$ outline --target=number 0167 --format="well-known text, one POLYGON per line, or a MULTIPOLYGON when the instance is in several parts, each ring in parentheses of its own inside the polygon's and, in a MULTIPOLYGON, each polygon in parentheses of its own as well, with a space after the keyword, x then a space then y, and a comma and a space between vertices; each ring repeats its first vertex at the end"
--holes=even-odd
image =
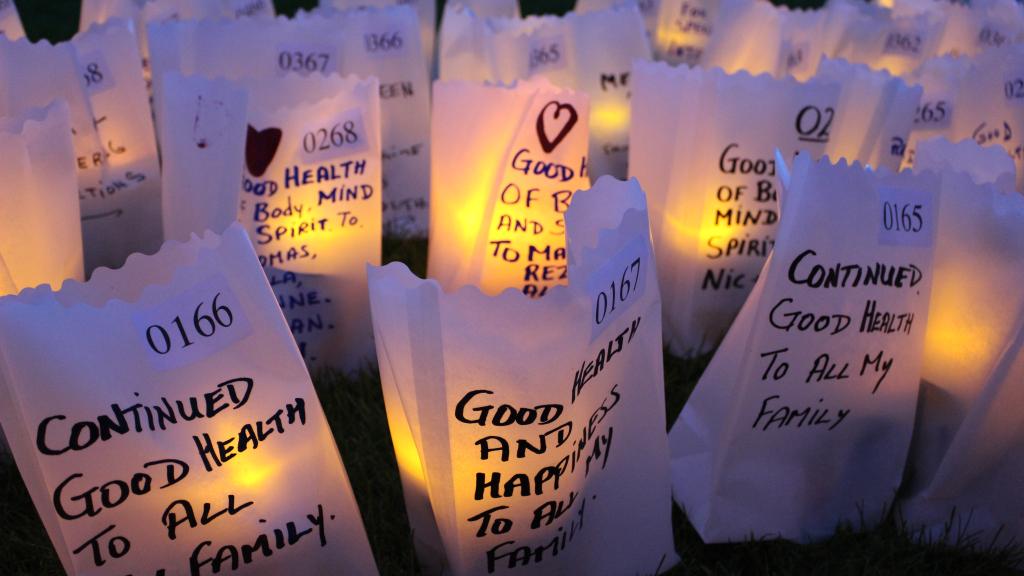
POLYGON ((639 290, 641 269, 641 258, 639 256, 623 269, 621 276, 617 282, 614 280, 610 282, 608 288, 599 292, 595 300, 594 320, 597 325, 601 325, 610 313, 614 312, 618 306, 626 303, 632 295, 639 290))

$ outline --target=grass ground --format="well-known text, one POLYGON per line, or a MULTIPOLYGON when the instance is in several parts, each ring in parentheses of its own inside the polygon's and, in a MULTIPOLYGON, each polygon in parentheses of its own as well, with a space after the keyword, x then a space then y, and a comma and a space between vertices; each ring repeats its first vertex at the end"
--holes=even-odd
MULTIPOLYGON (((966 535, 957 546, 926 542, 904 528, 894 513, 882 525, 866 531, 856 526, 841 526, 833 538, 817 544, 804 546, 780 541, 758 541, 726 545, 704 545, 678 509, 674 509, 675 540, 682 562, 671 574, 810 574, 851 575, 955 574, 974 575, 1010 574, 1024 559, 1024 548, 992 549, 966 535)), ((327 373, 315 375, 316 387, 344 458, 380 570, 385 576, 416 573, 410 531, 405 514, 377 373, 368 371, 350 379, 327 373)), ((13 463, 0 461, 0 523, 5 533, 0 542, 0 575, 38 575, 61 574, 61 567, 13 463)), ((71 37, 77 26, 79 0, 15 0, 30 38, 57 41, 71 37)), ((673 422, 706 364, 707 359, 683 360, 665 355, 667 422, 673 422)), ((402 260, 421 275, 425 271, 426 249, 424 242, 386 241, 385 260, 402 260)), ((523 3, 525 13, 563 12, 572 1, 523 3)), ((310 7, 316 0, 277 1, 278 7, 287 14, 299 7, 310 7)))

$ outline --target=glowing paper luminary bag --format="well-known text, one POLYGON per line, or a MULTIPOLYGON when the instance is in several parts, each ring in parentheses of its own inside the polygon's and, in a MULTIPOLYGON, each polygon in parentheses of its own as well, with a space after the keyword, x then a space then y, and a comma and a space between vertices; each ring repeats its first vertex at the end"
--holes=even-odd
POLYGON ((1013 182, 1012 165, 1005 171, 1010 158, 997 148, 982 149, 967 141, 954 146, 944 141, 922 142, 917 170, 936 170, 941 176, 942 207, 935 258, 935 275, 924 352, 922 395, 911 455, 913 471, 908 500, 902 505, 902 517, 915 528, 923 526, 936 538, 969 533, 988 543, 1000 536, 1000 543, 1024 536, 1024 508, 1019 504, 1018 491, 1024 476, 1020 462, 1024 440, 1020 425, 1021 339, 1024 326, 1024 296, 1010 287, 1024 280, 1024 199, 1015 193, 1006 193, 1001 181, 1013 182), (968 165, 974 170, 987 165, 987 173, 973 176, 953 170, 957 164, 968 165), (977 299, 977 289, 994 290, 993 297, 977 299), (977 185, 976 180, 996 181, 996 185, 977 185))
POLYGON ((747 297, 774 243, 779 211, 775 149, 788 154, 802 149, 815 154, 848 154, 851 158, 896 169, 901 156, 888 154, 891 139, 905 140, 919 92, 886 74, 839 62, 831 63, 829 80, 816 78, 806 83, 745 74, 727 75, 719 70, 705 70, 637 62, 632 77, 633 105, 629 171, 646 185, 651 201, 654 241, 658 251, 667 345, 674 354, 687 355, 710 352, 724 334, 747 297))
POLYGON ((1024 132, 1024 64, 1024 45, 1014 45, 1003 48, 988 50, 974 58, 968 71, 963 75, 956 95, 958 106, 947 132, 947 139, 954 140, 970 139, 983 146, 1000 146, 1013 157, 1017 168, 1017 190, 1024 190, 1024 141, 1021 137, 1024 132))
POLYGON ((67 283, 59 293, 38 289, 0 300, 0 349, 2 353, 0 420, 26 484, 68 574, 240 573, 371 574, 377 573, 345 470, 309 377, 243 230, 236 226, 220 237, 210 234, 183 244, 167 244, 157 255, 130 258, 122 270, 99 269, 88 284, 67 283))
POLYGON ((176 70, 184 75, 222 76, 231 79, 258 79, 340 73, 380 79, 385 231, 392 235, 425 235, 428 217, 430 88, 418 41, 416 13, 408 5, 384 8, 314 15, 300 13, 293 19, 243 19, 232 21, 164 22, 151 24, 149 38, 154 77, 154 101, 158 112, 162 107, 162 74, 176 70))
POLYGON ((0 34, 11 40, 16 40, 24 37, 24 30, 21 23, 14 0, 0 0, 0 34))
MULTIPOLYGON (((953 118, 959 108, 958 98, 963 79, 971 65, 971 59, 946 57, 928 59, 922 66, 908 76, 908 81, 921 86, 923 91, 920 103, 914 113, 914 118, 903 159, 902 168, 912 168, 915 160, 917 143, 922 140, 939 137, 948 134, 952 125, 953 118)), ((966 101, 964 105, 971 106, 966 101)))
POLYGON ((659 59, 675 64, 684 64, 695 66, 701 63, 704 49, 710 38, 718 15, 719 0, 661 0, 658 9, 657 22, 653 39, 654 54, 659 59))
POLYGON ((236 218, 246 226, 304 357, 310 365, 352 370, 373 357, 365 265, 381 263, 381 174, 379 86, 375 78, 364 80, 333 75, 227 82, 170 74, 164 77, 162 147, 165 163, 167 228, 182 237, 209 224, 219 229, 236 218))
MULTIPOLYGON (((583 13, 608 9, 620 6, 632 4, 636 5, 644 19, 645 29, 647 30, 648 38, 654 38, 656 32, 660 7, 662 0, 577 0, 574 10, 579 13, 583 13)), ((474 12, 481 13, 474 8, 474 12)))
POLYGON ((644 195, 636 181, 623 182, 604 177, 590 191, 580 191, 567 216, 570 283, 535 301, 510 291, 491 297, 472 287, 446 293, 436 281, 416 279, 403 265, 393 264, 370 271, 370 291, 383 390, 412 526, 424 571, 457 574, 657 574, 677 562, 672 543, 665 439, 659 301, 644 195))
POLYGON ((942 19, 944 26, 936 50, 937 55, 975 55, 989 48, 1007 45, 1019 42, 1024 32, 1024 12, 1017 3, 1011 0, 982 0, 968 4, 960 4, 949 2, 932 2, 928 0, 898 0, 893 7, 893 13, 899 16, 914 16, 925 14, 942 19))
POLYGON ((234 18, 252 16, 274 16, 274 8, 272 0, 82 0, 79 29, 86 30, 89 26, 117 18, 132 21, 135 27, 134 31, 138 39, 147 85, 151 86, 151 70, 149 60, 147 29, 149 23, 153 21, 234 18))
POLYGON ((670 432, 674 493, 706 544, 770 536, 805 541, 829 537, 842 521, 878 523, 899 486, 913 427, 933 272, 932 261, 939 206, 938 179, 830 164, 801 155, 795 160, 775 247, 749 298, 670 432))
POLYGON ((17 285, 25 288, 45 284, 58 288, 65 279, 83 280, 84 273, 80 213, 75 163, 67 105, 62 102, 56 102, 43 109, 34 109, 19 117, 0 119, 0 172, 3 176, 3 183, 0 187, 0 255, 4 259, 3 273, 10 285, 0 289, 0 295, 12 293, 17 285))
POLYGON ((434 87, 432 148, 435 152, 432 161, 431 233, 428 258, 429 277, 436 278, 447 290, 471 283, 490 295, 512 287, 530 296, 542 296, 549 287, 567 282, 564 217, 574 191, 589 187, 587 144, 588 101, 584 94, 556 88, 544 80, 522 81, 511 87, 491 86, 476 83, 439 81, 434 87))
POLYGON ((945 18, 938 14, 928 13, 901 16, 866 4, 860 11, 859 16, 851 19, 835 56, 854 62, 866 64, 874 69, 885 70, 897 75, 903 75, 912 72, 926 60, 937 55, 945 24, 945 18))
POLYGON ((68 101, 76 159, 87 272, 99 266, 120 266, 133 251, 153 251, 159 247, 162 237, 160 226, 159 169, 152 123, 135 39, 125 22, 115 21, 91 29, 76 36, 69 42, 59 44, 0 41, 0 114, 6 116, 17 115, 28 109, 45 105, 58 98, 68 101))
MULTIPOLYGON (((426 65, 426 71, 431 69, 434 55, 437 15, 437 4, 435 0, 324 0, 323 4, 339 9, 346 10, 370 7, 375 8, 387 8, 408 5, 414 8, 418 25, 421 49, 418 51, 426 65)), ((410 34, 402 34, 403 42, 407 38, 415 38, 410 34)))
POLYGON ((516 80, 541 76, 562 87, 586 93, 590 101, 590 145, 591 173, 596 177, 606 173, 625 178, 628 143, 629 115, 628 74, 634 59, 650 59, 651 53, 641 15, 634 4, 581 14, 570 13, 562 18, 553 16, 531 17, 523 20, 478 18, 470 11, 457 6, 449 6, 446 10, 441 35, 439 56, 441 79, 503 82, 510 83, 516 80))

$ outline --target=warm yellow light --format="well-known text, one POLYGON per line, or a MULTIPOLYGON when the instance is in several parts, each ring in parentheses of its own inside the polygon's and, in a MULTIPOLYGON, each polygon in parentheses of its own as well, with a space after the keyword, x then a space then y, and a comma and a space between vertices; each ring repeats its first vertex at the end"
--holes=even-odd
POLYGON ((591 110, 591 131, 595 135, 628 131, 630 115, 630 110, 628 106, 621 102, 605 101, 607 102, 599 102, 595 101, 591 110))

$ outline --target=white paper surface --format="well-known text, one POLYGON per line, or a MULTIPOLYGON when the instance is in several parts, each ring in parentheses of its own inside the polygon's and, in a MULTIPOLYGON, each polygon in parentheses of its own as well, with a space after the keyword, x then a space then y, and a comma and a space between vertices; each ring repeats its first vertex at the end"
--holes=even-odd
POLYGON ((169 243, 155 256, 131 258, 122 270, 99 270, 88 284, 68 283, 61 292, 38 289, 0 300, 0 419, 20 470, 66 571, 70 574, 182 573, 233 570, 236 574, 299 573, 377 574, 345 471, 313 387, 243 229, 234 226, 222 237, 207 235, 184 244, 169 243), (145 310, 163 310, 175 316, 148 319, 172 336, 176 354, 187 337, 198 347, 233 334, 235 321, 247 320, 252 328, 247 335, 208 355, 168 370, 158 370, 147 360, 147 339, 133 326, 133 316, 145 310), (222 292, 206 293, 203 289, 229 290, 235 297, 230 307, 222 292), (240 553, 243 546, 252 546, 251 558, 240 553), (186 302, 180 298, 187 293, 199 299, 186 302))
MULTIPOLYGON (((382 198, 386 233, 396 235, 425 236, 428 218, 430 88, 418 42, 416 14, 409 5, 384 8, 312 15, 300 12, 294 19, 246 19, 227 22, 166 22, 150 24, 150 46, 154 77, 155 108, 161 111, 166 92, 162 87, 162 75, 169 71, 177 71, 184 75, 222 76, 229 79, 265 79, 293 75, 306 76, 311 72, 349 74, 379 78, 384 189, 382 198)), ((158 117, 158 124, 162 130, 163 120, 158 117)))
POLYGON ((637 183, 602 178, 592 190, 580 192, 567 217, 570 285, 553 288, 545 298, 534 301, 512 291, 488 297, 473 286, 447 293, 435 281, 417 279, 400 263, 370 270, 371 301, 385 401, 414 536, 427 573, 476 574, 658 574, 674 564, 662 413, 664 409, 658 291, 651 259, 645 200, 637 183), (638 247, 646 290, 624 293, 621 313, 593 341, 591 328, 599 301, 586 287, 622 252, 638 247))
POLYGON ((15 287, 26 288, 44 284, 57 288, 67 279, 84 280, 84 270, 81 225, 74 152, 72 145, 68 106, 62 101, 56 101, 45 108, 31 109, 21 116, 0 119, 0 171, 5 179, 0 191, 0 253, 5 261, 3 274, 6 278, 4 289, 0 289, 0 295, 12 294, 15 287))
POLYGON ((775 240, 779 217, 780 188, 775 157, 776 148, 789 158, 796 150, 847 157, 877 166, 898 167, 903 148, 893 149, 892 142, 905 140, 920 91, 889 75, 839 61, 824 61, 822 74, 805 83, 743 73, 728 75, 719 70, 706 71, 637 61, 632 75, 633 107, 630 154, 630 173, 644 182, 651 200, 654 241, 658 253, 667 346, 679 356, 710 352, 726 332, 752 288, 775 240))
POLYGON ((448 290, 472 283, 491 295, 511 287, 533 297, 543 296, 550 287, 567 282, 564 215, 576 190, 590 186, 587 151, 588 100, 585 94, 556 88, 542 78, 506 87, 454 81, 439 81, 434 85, 433 132, 431 235, 428 256, 428 274, 448 290))
POLYGON ((0 115, 17 115, 32 107, 43 106, 58 98, 68 101, 76 160, 87 273, 99 266, 119 267, 131 252, 154 252, 161 244, 159 170, 155 141, 136 42, 127 24, 120 21, 113 21, 74 36, 71 41, 59 44, 0 41, 0 81, 6 88, 0 99, 0 115), (92 90, 88 84, 98 81, 104 89, 92 90))
POLYGON ((645 31, 643 17, 637 6, 629 4, 578 14, 571 12, 562 17, 546 16, 521 19, 479 17, 473 11, 452 3, 446 8, 440 34, 439 59, 440 79, 511 83, 519 79, 542 77, 561 87, 586 93, 590 101, 590 151, 591 173, 596 177, 607 173, 623 179, 627 172, 629 117, 629 72, 633 59, 650 59, 651 49, 645 31))
POLYGON ((165 182, 173 182, 164 198, 169 229, 183 236, 213 224, 217 230, 238 219, 246 227, 305 360, 311 367, 328 366, 349 372, 373 359, 365 265, 381 263, 381 148, 379 87, 377 81, 320 74, 228 82, 166 74, 161 148, 165 151, 165 182))
POLYGON ((831 536, 840 521, 869 527, 881 520, 900 483, 913 428, 930 291, 933 280, 934 224, 941 209, 936 178, 868 171, 857 166, 833 165, 801 155, 796 160, 775 247, 754 289, 670 432, 675 497, 706 544, 771 536, 807 542, 831 536), (880 232, 895 225, 885 215, 894 208, 910 234, 921 234, 921 242, 880 243, 880 232), (896 194, 883 197, 882 188, 896 194))

